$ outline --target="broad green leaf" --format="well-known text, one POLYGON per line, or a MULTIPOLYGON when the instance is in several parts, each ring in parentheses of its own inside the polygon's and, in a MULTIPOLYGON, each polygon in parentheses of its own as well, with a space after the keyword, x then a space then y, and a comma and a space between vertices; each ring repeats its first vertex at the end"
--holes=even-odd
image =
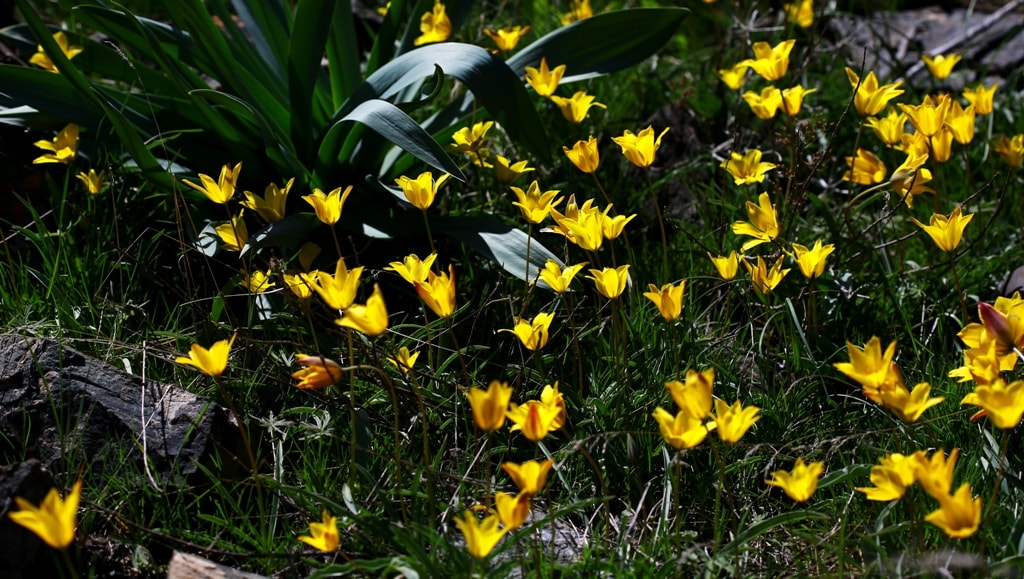
POLYGON ((508 272, 522 280, 534 280, 549 259, 558 263, 560 267, 565 267, 560 259, 550 251, 536 238, 529 241, 529 252, 527 248, 529 238, 526 233, 495 218, 487 217, 440 217, 431 219, 432 227, 436 230, 461 241, 485 256, 494 260, 508 272), (529 257, 529 271, 527 272, 527 253, 529 257))
POLYGON ((0 65, 0 106, 11 107, 30 105, 32 109, 59 117, 66 122, 72 122, 84 126, 97 126, 104 117, 103 109, 91 100, 81 98, 64 76, 40 69, 33 69, 12 65, 0 65))
POLYGON ((290 39, 288 69, 291 122, 290 133, 295 148, 301 159, 308 159, 313 153, 314 119, 317 115, 314 94, 321 73, 321 63, 337 4, 331 0, 304 0, 297 5, 295 18, 290 39))
POLYGON ((335 7, 334 22, 327 45, 328 59, 330 66, 328 70, 332 96, 332 110, 337 110, 352 93, 362 81, 362 74, 360 68, 360 50, 356 43, 356 35, 351 3, 347 2, 341 2, 335 7))
POLYGON ((231 4, 244 25, 246 34, 250 37, 253 44, 259 54, 275 71, 280 78, 285 79, 284 71, 288 46, 288 38, 291 27, 286 7, 281 0, 267 0, 259 2, 251 2, 243 0, 232 0, 231 4))
POLYGON ((256 251, 264 247, 277 247, 291 250, 296 249, 309 239, 309 233, 320 223, 314 213, 304 212, 289 215, 278 221, 271 224, 250 236, 248 242, 239 253, 240 257, 245 255, 247 251, 252 250, 256 251))

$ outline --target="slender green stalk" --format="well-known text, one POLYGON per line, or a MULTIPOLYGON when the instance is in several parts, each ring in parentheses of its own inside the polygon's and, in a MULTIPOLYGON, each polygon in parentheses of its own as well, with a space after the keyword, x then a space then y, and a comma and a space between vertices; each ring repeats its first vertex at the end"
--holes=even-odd
POLYGON ((1000 445, 999 462, 996 475, 986 508, 983 520, 980 526, 981 532, 978 534, 980 542, 978 550, 980 557, 984 560, 986 549, 988 532, 990 523, 1005 472, 1006 457, 1011 429, 1003 429, 1002 440, 1000 445))
POLYGON ((432 253, 436 253, 436 250, 426 210, 421 211, 423 217, 424 223, 426 230, 430 247, 432 253))
POLYGON ((80 576, 78 572, 77 567, 74 563, 69 552, 71 547, 60 549, 60 550, 64 564, 66 567, 69 574, 72 579, 79 579, 80 576))
POLYGON ((949 252, 948 254, 953 274, 958 297, 960 303, 962 316, 962 323, 966 324, 968 320, 968 311, 964 292, 963 292, 954 256, 954 252, 949 252))
POLYGON ((660 231, 662 246, 662 279, 669 279, 668 250, 668 243, 665 225, 656 191, 653 184, 650 174, 650 169, 647 168, 645 175, 660 231))

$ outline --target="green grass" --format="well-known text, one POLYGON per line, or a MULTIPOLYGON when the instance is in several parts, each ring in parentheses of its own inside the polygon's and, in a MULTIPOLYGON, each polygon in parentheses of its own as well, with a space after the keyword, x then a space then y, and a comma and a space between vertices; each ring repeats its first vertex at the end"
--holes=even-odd
MULTIPOLYGON (((973 318, 976 300, 993 301, 996 281, 1018 265, 1021 176, 998 159, 986 142, 988 118, 979 119, 978 136, 966 149, 955 144, 953 159, 936 168, 942 214, 959 202, 975 214, 955 261, 971 320, 964 320, 948 259, 908 218, 928 221, 933 197, 920 196, 912 211, 892 197, 876 196, 854 208, 847 200, 865 188, 842 181, 861 117, 848 105, 852 88, 816 29, 746 33, 721 6, 694 3, 680 35, 655 60, 558 91, 586 90, 608 109, 593 109, 582 125, 569 125, 550 101, 536 103, 553 139, 551 163, 531 160, 533 180, 578 200, 606 204, 590 176, 581 174, 560 154, 562 146, 597 134, 602 142, 597 176, 619 214, 638 214, 623 235, 592 256, 546 232, 535 238, 569 263, 631 264, 632 284, 614 306, 581 274, 564 297, 525 284, 452 239, 434 239, 440 256, 435 271, 456 264, 458 312, 440 321, 398 277, 381 268, 413 251, 429 252, 427 239, 377 241, 347 233, 338 235, 348 265, 367 267, 356 302, 364 303, 374 281, 382 284, 391 318, 388 333, 371 339, 345 333, 318 297, 303 306, 285 291, 280 274, 296 256, 277 248, 207 257, 193 245, 203 217, 222 222, 226 214, 208 202, 137 181, 121 168, 116 144, 70 164, 39 167, 46 179, 39 195, 21 195, 31 223, 1 223, 0 312, 7 332, 52 337, 121 367, 148 359, 147 378, 178 384, 223 403, 222 393, 211 379, 174 364, 175 356, 239 332, 224 383, 251 439, 255 469, 245 454, 216 453, 187 483, 154 485, 129 461, 108 477, 88 477, 73 558, 82 570, 101 557, 100 544, 137 554, 139 574, 160 574, 174 548, 261 573, 393 575, 407 569, 431 576, 503 575, 518 571, 537 576, 914 575, 914 562, 939 550, 976 554, 990 566, 979 575, 1018 563, 1024 528, 1014 515, 1024 502, 1019 443, 958 404, 971 386, 954 382, 947 372, 964 363, 958 335, 973 318), (984 522, 972 539, 952 540, 923 518, 937 505, 918 485, 892 504, 869 502, 855 488, 869 486, 869 469, 890 452, 960 448, 953 488, 967 481, 984 502, 984 522), (706 253, 722 254, 740 246, 731 222, 746 219, 744 203, 766 190, 778 206, 782 239, 810 245, 816 238, 836 245, 823 278, 808 283, 788 258, 783 284, 768 295, 756 294, 743 267, 733 281, 721 281, 706 253), (723 445, 713 433, 695 449, 676 451, 664 443, 651 413, 659 406, 676 411, 663 383, 684 377, 687 369, 715 368, 714 396, 761 408, 760 422, 736 445, 723 445), (818 88, 794 123, 759 120, 713 72, 750 56, 746 42, 797 39, 788 76, 780 82, 818 88), (509 533, 486 561, 473 562, 452 519, 470 506, 491 504, 490 491, 515 491, 500 465, 549 455, 557 461, 544 490, 533 502, 531 524, 509 533), (907 385, 928 382, 944 402, 910 425, 866 398, 860 388, 832 367, 847 360, 845 343, 898 342, 898 363, 907 385), (537 447, 507 428, 486 435, 475 428, 464 390, 496 380, 511 382, 514 403, 538 397, 542 387, 558 380, 568 408, 568 423, 537 447), (677 123, 667 137, 651 179, 668 218, 670 268, 663 276, 661 242, 645 175, 620 156, 610 137, 637 130, 668 104, 677 123), (798 459, 825 462, 825 473, 809 503, 797 504, 763 482, 798 459), (291 376, 297 351, 360 367, 326 390, 297 390, 291 376), (721 167, 720 156, 760 147, 779 167, 760 185, 736 186, 721 167), (538 312, 557 312, 549 343, 535 354, 498 329, 512 328, 514 315, 532 318, 538 312), (681 319, 666 323, 643 295, 649 284, 688 281, 681 319), (338 517, 340 549, 320 555, 296 540, 324 510, 338 517), (237 286, 239 267, 272 268, 278 288, 261 298, 237 286), (105 193, 87 197, 73 172, 106 166, 113 176, 105 193), (398 373, 385 359, 403 345, 422 353, 413 374, 398 373), (580 544, 568 557, 553 556, 549 530, 553 524, 580 544)), ((438 199, 444 213, 494 215, 524 226, 510 193, 487 172, 465 162, 466 186, 451 181, 438 199)), ((1016 114, 1022 97, 1009 86, 997 91, 993 134, 1016 134, 1024 127, 1016 114)), ((558 27, 550 8, 505 6, 500 22, 535 16, 537 32, 558 27)), ((858 143, 882 156, 890 172, 904 155, 883 148, 867 128, 858 143)), ((336 258, 333 236, 324 227, 312 234, 325 247, 315 266, 328 271, 336 258)), ((528 158, 492 128, 489 146, 514 161, 528 158)), ((79 465, 51 464, 62 490, 71 487, 79 465)), ((906 86, 901 102, 917 104, 932 85, 906 86)), ((778 242, 752 249, 748 255, 772 256, 785 248, 778 242)), ((474 26, 462 29, 460 39, 485 42, 474 26)), ((293 191, 288 214, 308 210, 293 191)), ((776 11, 744 2, 775 23, 776 11)), ((24 448, 3 459, 17 462, 31 453, 24 448)), ((768 84, 752 74, 746 89, 768 84)))

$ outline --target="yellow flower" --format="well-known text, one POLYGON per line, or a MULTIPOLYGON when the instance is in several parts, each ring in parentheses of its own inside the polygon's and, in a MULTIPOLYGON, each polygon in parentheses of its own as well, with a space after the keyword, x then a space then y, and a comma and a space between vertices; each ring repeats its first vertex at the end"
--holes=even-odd
POLYGON ((708 255, 719 275, 723 280, 728 281, 733 279, 737 272, 740 260, 734 250, 727 256, 712 256, 709 252, 708 255))
POLYGON ((672 321, 678 319, 681 313, 684 292, 686 285, 686 281, 684 280, 677 285, 669 284, 664 284, 660 289, 653 284, 649 284, 649 291, 642 294, 655 304, 663 318, 667 321, 672 321))
POLYGON ((760 419, 758 406, 751 406, 743 407, 740 401, 736 401, 732 406, 721 400, 715 399, 715 413, 714 417, 719 437, 723 442, 731 444, 738 442, 752 425, 760 419))
POLYGON ((541 393, 540 398, 541 403, 558 411, 558 415, 552 420, 550 428, 554 430, 560 429, 565 423, 567 412, 563 394, 559 392, 558 382, 557 381, 552 385, 545 385, 541 393))
POLYGON ((937 105, 930 96, 926 96, 920 105, 911 105, 899 104, 900 109, 907 114, 910 121, 919 133, 927 137, 931 137, 937 134, 943 126, 951 101, 946 94, 938 98, 937 105))
POLYGON ((430 43, 446 41, 450 36, 452 31, 452 25, 450 20, 446 13, 445 5, 439 1, 435 0, 435 2, 432 10, 423 14, 420 23, 420 30, 422 34, 414 40, 414 45, 419 46, 430 43))
POLYGON ((80 180, 90 194, 95 195, 100 193, 104 184, 104 171, 97 174, 94 169, 90 168, 88 173, 80 172, 75 177, 80 180))
POLYGON ((585 262, 570 266, 567 266, 564 270, 559 267, 558 263, 550 259, 545 262, 544 269, 539 272, 540 280, 547 284, 549 288, 558 293, 563 293, 567 291, 570 283, 574 277, 587 263, 585 262))
POLYGON ((499 182, 507 184, 513 183, 522 175, 527 172, 534 171, 534 167, 528 167, 528 161, 524 160, 509 164, 510 160, 505 157, 497 154, 494 158, 497 162, 494 166, 496 177, 499 182))
POLYGON ((301 198, 311 205, 314 209, 318 219, 323 223, 327 225, 335 225, 340 219, 344 203, 353 190, 353 186, 349 185, 344 191, 339 187, 325 195, 322 190, 316 188, 311 195, 304 196, 301 198))
POLYGON ((675 416, 658 406, 652 415, 659 424, 659 429, 666 443, 677 449, 692 448, 700 444, 706 437, 710 429, 714 429, 714 422, 706 426, 701 419, 696 419, 690 416, 684 411, 680 411, 675 416))
POLYGON ((342 367, 333 360, 319 356, 311 356, 297 352, 295 362, 305 367, 291 374, 293 378, 299 380, 295 387, 302 389, 312 389, 323 388, 337 383, 342 378, 342 367))
POLYGON ((230 339, 217 341, 208 349, 196 344, 192 344, 188 357, 178 357, 174 360, 177 363, 194 366, 207 375, 215 377, 220 376, 226 368, 230 350, 238 334, 233 334, 230 339))
POLYGON ((731 68, 727 69, 721 69, 717 70, 716 74, 731 90, 739 90, 745 84, 747 73, 750 67, 748 60, 743 60, 731 68))
POLYGON ((586 277, 593 280, 596 288, 602 295, 610 299, 614 299, 620 296, 623 292, 629 279, 628 270, 630 266, 628 264, 614 268, 606 267, 601 270, 593 269, 589 270, 592 275, 586 277))
POLYGON ((997 379, 988 384, 980 384, 976 386, 972 397, 964 399, 961 404, 967 403, 975 405, 985 410, 988 418, 998 429, 1012 429, 1019 425, 1024 414, 1024 381, 1019 380, 1007 384, 1001 379, 997 379))
POLYGON ((789 55, 795 43, 795 38, 781 42, 773 47, 766 42, 755 42, 752 47, 756 58, 748 61, 749 66, 764 79, 770 81, 778 80, 786 74, 789 63, 789 55))
POLYGON ((952 53, 948 55, 937 55, 933 57, 928 55, 923 55, 922 58, 931 73, 935 78, 940 80, 945 79, 951 74, 953 68, 963 57, 958 54, 952 53))
POLYGON ((1013 168, 1020 167, 1024 161, 1024 134, 1018 134, 1009 139, 1002 135, 995 140, 993 146, 995 152, 999 155, 1002 160, 1013 168))
POLYGON ((560 109, 566 120, 575 124, 581 123, 585 118, 590 108, 594 106, 602 108, 608 108, 603 104, 598 102, 594 102, 595 97, 583 91, 576 91, 571 98, 564 98, 553 94, 550 98, 560 109))
POLYGON ((79 129, 76 124, 68 124, 62 129, 57 134, 52 141, 40 140, 34 143, 35 147, 51 152, 42 155, 33 160, 33 164, 56 163, 67 164, 75 158, 78 149, 79 129))
POLYGON ((907 116, 903 112, 898 112, 894 109, 890 109, 886 117, 882 118, 870 117, 864 125, 872 128, 876 136, 890 147, 899 146, 902 142, 905 127, 908 120, 907 116))
POLYGON ((954 449, 947 458, 942 449, 934 451, 930 459, 925 457, 924 453, 920 451, 914 454, 915 464, 915 477, 927 494, 938 500, 950 493, 952 486, 953 473, 959 454, 959 449, 954 449))
POLYGON ((845 157, 845 161, 850 168, 843 176, 843 180, 850 181, 863 185, 871 185, 883 182, 889 174, 882 160, 873 153, 862 148, 858 148, 855 157, 845 157))
POLYGON ((613 137, 613 141, 620 146, 625 157, 636 166, 642 168, 650 167, 654 161, 656 153, 661 144, 662 137, 670 130, 667 126, 655 139, 653 127, 649 126, 635 135, 630 130, 625 130, 623 136, 613 137))
POLYGON ((923 229, 941 250, 948 253, 954 251, 961 243, 963 232, 966 226, 973 219, 973 214, 961 215, 962 206, 958 205, 948 217, 940 214, 933 214, 928 225, 924 225, 912 216, 911 221, 923 229))
POLYGON ((930 397, 930 384, 925 382, 917 384, 909 393, 901 380, 890 390, 881 394, 883 406, 892 410, 904 421, 910 423, 916 422, 925 410, 944 401, 945 397, 930 397))
POLYGON ((232 168, 228 165, 223 165, 217 182, 205 174, 199 174, 202 185, 198 185, 188 180, 182 180, 185 184, 201 192, 209 198, 212 202, 219 204, 226 204, 234 194, 238 177, 242 164, 238 163, 232 168))
POLYGON ((439 188, 451 175, 446 173, 440 177, 435 181, 431 172, 427 171, 420 174, 415 180, 402 176, 394 181, 400 186, 404 193, 407 200, 414 206, 424 211, 432 204, 439 188))
POLYGON ((817 88, 808 89, 804 89, 802 85, 798 85, 781 91, 782 103, 782 110, 789 116, 794 116, 800 113, 805 96, 817 91, 817 88))
POLYGON ((999 84, 993 84, 990 88, 986 89, 983 85, 979 84, 974 90, 967 87, 964 88, 962 94, 967 101, 975 106, 975 112, 979 115, 985 115, 990 114, 993 110, 993 100, 994 94, 999 84))
POLYGON ((460 529, 465 539, 468 552, 477 559, 485 559, 500 539, 511 529, 507 527, 499 529, 499 517, 496 513, 488 516, 482 521, 478 521, 472 510, 466 510, 461 518, 454 518, 455 522, 460 529))
POLYGON ((605 239, 613 240, 620 236, 623 231, 625 226, 637 216, 634 214, 629 216, 617 215, 613 217, 608 214, 612 207, 610 204, 604 211, 600 213, 602 234, 605 239))
POLYGON ((805 246, 793 243, 793 257, 797 264, 802 274, 809 279, 813 279, 823 274, 826 259, 833 252, 835 248, 833 244, 828 244, 823 246, 820 240, 817 239, 811 250, 805 246))
POLYGON ((393 365, 401 372, 406 373, 411 371, 414 367, 419 355, 419 352, 411 353, 406 346, 401 346, 396 356, 387 356, 386 361, 393 365))
POLYGON ((431 267, 437 257, 437 253, 435 252, 429 255, 422 261, 414 254, 407 255, 402 262, 390 262, 388 267, 383 268, 387 271, 394 271, 409 283, 414 285, 418 282, 423 282, 428 279, 431 267))
POLYGON ((549 328, 555 314, 542 312, 537 314, 532 321, 517 317, 515 319, 515 324, 513 329, 500 329, 499 332, 507 332, 512 333, 518 337, 526 349, 533 351, 538 350, 544 347, 548 341, 549 333, 549 328))
POLYGON ((514 423, 510 431, 521 430, 527 439, 533 442, 540 442, 551 430, 558 430, 554 426, 560 415, 559 409, 555 407, 536 400, 531 400, 523 405, 511 404, 510 408, 506 413, 506 417, 514 423))
POLYGON ((386 16, 390 8, 391 2, 387 1, 383 7, 378 7, 375 11, 381 16, 386 16))
POLYGON ((494 125, 494 121, 487 121, 485 122, 478 122, 469 127, 463 127, 456 131, 452 137, 454 144, 448 147, 457 152, 468 153, 475 153, 481 149, 485 142, 486 134, 494 125))
POLYGON ((744 235, 753 237, 753 239, 746 241, 741 248, 743 252, 760 244, 773 241, 779 235, 779 228, 775 206, 771 202, 766 191, 759 195, 758 204, 748 201, 744 204, 748 215, 749 222, 737 221, 732 224, 732 232, 737 235, 744 235))
POLYGON ((31 531, 53 549, 63 549, 69 546, 74 539, 78 507, 83 483, 78 479, 65 499, 61 499, 56 488, 51 488, 38 507, 20 497, 15 497, 15 502, 20 510, 11 512, 8 515, 12 521, 31 531))
POLYGON ((975 124, 976 114, 974 105, 970 105, 965 109, 956 101, 952 101, 952 104, 944 122, 946 127, 950 130, 957 143, 964 145, 968 144, 973 140, 975 133, 975 124))
MULTIPOLYGON (((269 184, 265 189, 264 196, 260 197, 249 191, 243 191, 246 200, 239 203, 243 206, 255 211, 268 223, 273 223, 284 218, 287 198, 295 179, 291 178, 283 188, 274 183, 269 184)), ((345 199, 341 199, 337 212, 340 217, 340 205, 345 199)), ((352 187, 349 187, 345 194, 346 198, 352 187)), ((319 208, 317 210, 318 218, 321 217, 319 208)), ((315 208, 318 206, 313 204, 315 208)))
POLYGON ((672 398, 680 409, 690 417, 698 420, 702 420, 710 415, 713 399, 712 395, 715 372, 713 367, 701 372, 697 372, 691 369, 687 370, 685 382, 671 381, 665 384, 672 398))
POLYGON ((910 152, 904 162, 893 173, 889 181, 895 192, 900 195, 909 208, 913 208, 913 201, 915 196, 925 193, 930 193, 934 191, 925 185, 932 180, 931 171, 921 166, 928 160, 927 154, 920 154, 916 152, 910 152))
POLYGON ((487 391, 474 387, 465 392, 469 401, 475 424, 482 431, 491 432, 501 429, 504 425, 507 410, 513 389, 506 383, 495 380, 490 382, 487 391))
POLYGON ((343 317, 335 320, 336 325, 354 329, 365 335, 372 337, 379 335, 385 332, 388 326, 388 315, 381 291, 378 284, 374 284, 374 290, 365 305, 353 304, 344 310, 343 317))
POLYGON ((780 90, 773 86, 767 86, 759 93, 752 91, 745 92, 742 96, 756 116, 761 119, 768 120, 774 117, 779 109, 783 104, 782 94, 780 90))
POLYGON ((215 233, 222 243, 220 248, 226 251, 238 252, 245 246, 248 240, 248 232, 243 217, 244 210, 241 210, 237 216, 233 216, 230 222, 220 225, 215 228, 215 233))
POLYGON ((529 498, 526 494, 521 492, 515 496, 502 492, 498 492, 495 496, 495 507, 499 518, 503 526, 509 530, 514 530, 522 526, 525 522, 530 510, 530 503, 529 498))
POLYGON ((980 524, 982 509, 982 498, 972 498, 970 484, 965 482, 953 495, 938 498, 941 507, 926 516, 925 520, 939 527, 951 538, 968 538, 976 532, 980 524))
POLYGON ((562 25, 564 26, 593 16, 593 11, 590 0, 571 0, 572 4, 569 12, 562 15, 561 20, 562 25))
POLYGON ((949 160, 951 156, 952 147, 952 143, 954 139, 953 131, 947 125, 943 125, 939 132, 929 138, 931 155, 936 162, 943 163, 949 160))
POLYGON ((931 139, 917 132, 902 134, 901 143, 893 148, 900 150, 909 155, 911 154, 919 156, 929 156, 932 154, 931 147, 931 139))
POLYGON ((759 183, 763 182, 767 172, 776 168, 775 164, 760 161, 763 153, 758 149, 751 149, 742 155, 736 152, 731 152, 730 158, 723 161, 720 166, 728 171, 733 178, 736 185, 759 183))
POLYGON ((344 310, 350 307, 354 301, 364 267, 359 266, 349 270, 344 262, 344 258, 338 258, 334 275, 322 271, 317 272, 316 281, 312 288, 324 301, 331 309, 344 310))
POLYGON ((818 481, 823 471, 824 463, 819 461, 805 464, 802 458, 797 458, 792 471, 788 472, 782 470, 771 472, 773 479, 764 481, 767 485, 781 488, 785 494, 798 503, 805 502, 810 499, 816 489, 818 481))
POLYGON ((283 278, 286 285, 293 294, 301 300, 304 300, 311 297, 313 292, 312 286, 316 284, 316 276, 319 272, 312 272, 310 273, 302 273, 296 274, 284 273, 283 278))
POLYGON ((496 30, 489 28, 484 28, 484 33, 493 40, 499 50, 507 52, 513 50, 521 39, 529 32, 531 26, 520 26, 506 26, 496 30))
POLYGON ((906 489, 916 481, 916 457, 907 457, 901 454, 894 453, 885 456, 880 460, 880 464, 872 467, 870 475, 870 480, 874 487, 859 487, 854 490, 864 493, 868 500, 886 502, 899 499, 905 494, 906 489))
MULTIPOLYGON (((56 42, 63 53, 69 60, 75 57, 83 51, 83 47, 69 44, 67 37, 63 31, 59 31, 53 34, 53 38, 56 42)), ((50 72, 59 73, 58 69, 46 53, 41 45, 37 45, 37 52, 30 58, 29 62, 38 66, 50 72)))
POLYGON ((877 77, 871 70, 862 82, 857 73, 847 66, 845 70, 851 85, 856 89, 854 100, 855 107, 861 116, 875 116, 882 112, 886 107, 889 101, 905 92, 898 88, 903 81, 879 86, 877 77))
POLYGON ((559 192, 558 190, 540 191, 538 182, 534 180, 526 191, 514 186, 510 188, 519 200, 512 205, 519 207, 525 220, 532 224, 539 224, 547 218, 552 208, 561 203, 565 198, 554 199, 559 192))
POLYGON ((539 96, 546 97, 553 95, 566 69, 566 65, 561 65, 549 70, 546 59, 542 57, 539 69, 529 66, 525 66, 526 78, 527 83, 532 87, 539 96))
POLYGON ((882 404, 881 393, 891 390, 898 384, 902 384, 902 379, 893 362, 896 349, 896 341, 891 342, 883 354, 881 348, 880 339, 874 335, 862 349, 847 341, 847 350, 850 362, 833 364, 835 368, 861 385, 864 389, 867 396, 876 403, 882 404))
POLYGON ((592 135, 586 140, 579 140, 574 144, 570 150, 568 147, 562 147, 562 151, 577 168, 586 173, 592 173, 597 170, 597 166, 602 161, 597 151, 597 139, 592 135))
POLYGON ((597 251, 604 242, 604 230, 605 216, 595 208, 587 206, 591 203, 589 199, 585 205, 585 209, 578 212, 575 217, 559 217, 559 213, 554 208, 550 212, 554 215, 559 228, 566 230, 566 236, 570 241, 586 251, 597 251))
POLYGON ((529 496, 533 496, 537 494, 542 490, 546 483, 547 476, 553 465, 553 459, 542 461, 532 460, 520 464, 509 462, 502 463, 502 468, 510 477, 523 494, 529 496))
POLYGON ((262 293, 277 285, 272 280, 270 271, 265 272, 260 270, 256 270, 251 273, 242 270, 242 278, 239 285, 245 288, 252 293, 262 293))
POLYGON ((329 515, 326 509, 322 511, 322 522, 312 522, 309 524, 311 536, 299 536, 298 540, 307 544, 323 552, 327 553, 335 551, 338 547, 340 543, 337 525, 337 518, 329 515))
POLYGON ((783 256, 781 254, 769 270, 761 255, 757 257, 756 266, 751 266, 749 262, 745 261, 743 263, 751 277, 752 284, 757 292, 763 294, 770 293, 782 280, 785 276, 789 273, 790 269, 782 269, 783 256))
POLYGON ((417 293, 427 306, 440 317, 447 318, 454 313, 456 306, 456 289, 453 265, 449 265, 448 273, 436 274, 432 271, 428 272, 428 279, 424 282, 415 282, 414 286, 417 293))
POLYGON ((788 22, 794 23, 803 28, 808 28, 813 25, 814 13, 813 0, 800 0, 792 4, 787 3, 782 6, 786 14, 786 18, 788 22))

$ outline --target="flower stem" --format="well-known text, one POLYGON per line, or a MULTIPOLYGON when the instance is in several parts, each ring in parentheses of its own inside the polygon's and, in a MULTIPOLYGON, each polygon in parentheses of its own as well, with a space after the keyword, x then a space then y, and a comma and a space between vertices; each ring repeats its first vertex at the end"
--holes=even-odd
POLYGON ((436 253, 435 245, 433 239, 428 217, 426 211, 421 211, 423 218, 430 247, 432 253, 436 253))
POLYGON ((965 298, 956 266, 953 252, 949 253, 950 262, 954 277, 958 297, 960 302, 962 317, 962 323, 966 324, 968 319, 968 310, 967 310, 965 298))
POLYGON ((654 208, 660 231, 662 246, 662 255, 663 259, 662 268, 662 279, 669 279, 668 271, 669 269, 668 262, 668 244, 664 220, 661 212, 660 205, 650 174, 650 169, 648 168, 645 175, 654 208))
POLYGON ((997 473, 989 499, 984 518, 980 526, 981 530, 979 537, 981 543, 979 547, 979 556, 984 560, 989 525, 995 505, 998 494, 1005 472, 1006 457, 1010 432, 1011 429, 1003 429, 1002 440, 1000 446, 999 463, 997 469, 997 473))

